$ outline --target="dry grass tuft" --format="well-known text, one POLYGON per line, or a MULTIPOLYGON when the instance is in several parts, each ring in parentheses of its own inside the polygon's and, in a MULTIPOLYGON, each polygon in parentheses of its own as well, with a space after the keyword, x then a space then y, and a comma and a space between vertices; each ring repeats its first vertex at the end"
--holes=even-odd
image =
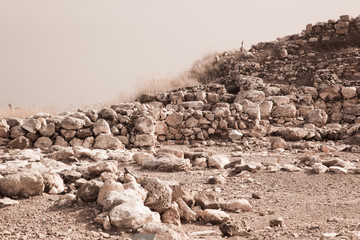
MULTIPOLYGON (((89 109, 102 109, 121 102, 134 102, 144 93, 155 93, 164 92, 179 88, 194 86, 201 84, 206 84, 214 81, 219 70, 215 60, 218 53, 210 53, 203 57, 202 59, 195 61, 189 70, 176 76, 170 77, 164 77, 158 74, 143 78, 136 84, 135 91, 122 92, 115 100, 109 101, 87 106, 81 106, 80 108, 84 110, 89 109)), ((36 114, 42 112, 50 113, 52 115, 60 114, 60 109, 54 106, 50 107, 29 106, 23 107, 9 107, 6 109, 0 109, 0 119, 10 117, 25 118, 36 114)), ((76 108, 71 106, 71 109, 65 109, 73 112, 76 108)))
POLYGON ((49 107, 41 107, 33 105, 32 106, 16 107, 12 107, 9 103, 9 106, 5 109, 0 109, 0 119, 5 118, 21 118, 23 119, 28 117, 42 112, 52 114, 50 115, 55 115, 59 113, 60 111, 57 107, 53 106, 49 107))

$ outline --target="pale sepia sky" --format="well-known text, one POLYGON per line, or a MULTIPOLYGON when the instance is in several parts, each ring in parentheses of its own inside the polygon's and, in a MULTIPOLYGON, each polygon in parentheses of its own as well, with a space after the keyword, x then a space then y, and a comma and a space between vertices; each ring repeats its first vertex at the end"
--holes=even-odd
POLYGON ((339 15, 348 14, 356 16, 360 13, 360 0, 303 0, 299 1, 287 0, 184 0, 178 1, 160 0, 14 0, 0 0, 0 108, 10 103, 15 106, 34 105, 57 105, 63 107, 89 105, 113 99, 119 94, 134 91, 134 83, 140 79, 155 74, 166 76, 170 73, 175 74, 185 70, 197 59, 209 52, 230 50, 239 48, 243 40, 246 48, 258 42, 274 40, 278 37, 301 32, 307 24, 330 19, 338 19, 339 15))

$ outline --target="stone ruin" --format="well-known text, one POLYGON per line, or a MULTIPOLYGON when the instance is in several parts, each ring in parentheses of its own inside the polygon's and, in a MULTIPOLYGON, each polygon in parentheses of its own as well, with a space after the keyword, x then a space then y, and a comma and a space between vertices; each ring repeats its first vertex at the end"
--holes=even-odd
MULTIPOLYGON (((11 150, 16 149, 39 148, 51 159, 73 161, 83 158, 98 160, 127 158, 126 153, 116 150, 133 149, 143 149, 153 153, 155 146, 163 143, 193 145, 230 145, 234 143, 248 149, 248 139, 261 139, 266 148, 312 148, 315 141, 332 141, 350 145, 349 151, 360 152, 360 17, 352 18, 346 15, 335 21, 321 22, 314 25, 309 24, 302 33, 288 36, 273 42, 255 44, 249 51, 232 51, 215 56, 213 66, 214 75, 209 83, 160 93, 143 93, 135 103, 122 103, 99 110, 79 110, 74 113, 66 112, 57 116, 41 113, 24 119, 8 118, 0 119, 0 146, 10 153, 1 158, 5 162, 11 158, 11 150), (115 151, 106 153, 95 149, 115 151)), ((86 168, 85 174, 87 182, 77 182, 82 175, 78 171, 62 170, 59 176, 66 182, 75 182, 80 186, 76 194, 78 198, 86 202, 96 201, 105 209, 96 219, 106 230, 112 227, 137 229, 148 221, 156 226, 160 221, 180 224, 180 215, 174 219, 174 202, 171 198, 172 192, 180 191, 178 186, 168 186, 155 178, 137 179, 129 172, 123 176, 123 185, 117 182, 109 182, 118 171, 116 163, 106 161, 86 168), (134 225, 121 219, 122 210, 139 212, 140 223, 134 225), (147 193, 166 196, 166 202, 148 202, 147 193), (128 190, 129 194, 115 195, 124 190, 128 190), (102 181, 91 180, 93 175, 102 181), (140 200, 132 203, 133 196, 140 200), (123 204, 119 205, 119 198, 123 204)), ((202 158, 201 153, 188 153, 185 159, 183 151, 167 150, 171 152, 157 152, 157 159, 150 153, 134 153, 130 158, 145 168, 163 171, 185 171, 196 165, 205 165, 194 161, 202 158), (143 159, 151 159, 150 163, 143 159)), ((218 210, 206 209, 200 216, 208 222, 224 223, 230 218, 218 210), (216 215, 223 220, 212 219, 216 215)), ((178 197, 175 204, 181 211, 181 220, 196 221, 195 213, 190 210, 183 198, 178 197)), ((223 209, 251 211, 251 207, 246 199, 238 199, 233 203, 221 206, 223 209)), ((205 167, 223 168, 229 161, 218 156, 206 156, 205 167)), ((38 194, 43 191, 63 192, 63 187, 42 184, 32 192, 25 192, 23 197, 38 194)), ((0 187, 0 193, 5 196, 16 195, 16 189, 4 188, 4 182, 0 187)), ((234 169, 251 171, 260 167, 256 165, 242 165, 234 169)), ((209 197, 204 195, 195 199, 201 207, 207 208, 202 201, 209 197)), ((44 177, 44 182, 56 182, 56 176, 44 177)), ((37 176, 22 176, 32 182, 37 176)), ((40 185, 35 181, 34 186, 40 185)))

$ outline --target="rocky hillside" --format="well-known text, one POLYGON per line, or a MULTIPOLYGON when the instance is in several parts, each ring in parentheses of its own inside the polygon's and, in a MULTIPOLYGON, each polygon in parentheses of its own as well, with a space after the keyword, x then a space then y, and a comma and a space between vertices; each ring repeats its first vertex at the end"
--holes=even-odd
POLYGON ((360 233, 359 191, 357 187, 359 182, 360 122, 360 17, 354 18, 345 15, 336 21, 320 22, 314 25, 309 24, 303 32, 282 38, 274 42, 258 43, 248 51, 242 49, 216 56, 213 65, 204 72, 203 85, 178 89, 167 92, 142 94, 137 102, 119 104, 99 110, 79 110, 74 113, 66 112, 57 116, 41 113, 24 119, 6 118, 0 120, 0 213, 0 239, 128 239, 136 233, 156 234, 159 239, 218 239, 226 236, 233 240, 239 237, 261 239, 359 239, 360 233), (35 204, 21 199, 42 195, 35 204), (82 209, 86 220, 80 220, 76 213, 82 209), (59 217, 58 211, 68 213, 67 217, 59 217))

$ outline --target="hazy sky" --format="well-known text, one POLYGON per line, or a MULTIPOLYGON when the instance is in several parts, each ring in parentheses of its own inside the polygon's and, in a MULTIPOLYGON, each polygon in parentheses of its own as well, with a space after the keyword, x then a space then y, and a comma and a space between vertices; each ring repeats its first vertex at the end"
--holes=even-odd
POLYGON ((182 0, 176 1, 164 0, 0 0, 0 108, 10 103, 15 106, 38 105, 78 106, 93 104, 113 99, 119 94, 133 91, 134 83, 141 78, 157 74, 165 75, 178 73, 190 67, 193 62, 209 52, 237 49, 243 40, 246 48, 258 42, 274 40, 278 37, 301 32, 307 24, 330 19, 338 19, 339 15, 348 14, 356 16, 360 13, 360 0, 303 0, 299 1, 287 0, 258 1, 254 0, 182 0))

